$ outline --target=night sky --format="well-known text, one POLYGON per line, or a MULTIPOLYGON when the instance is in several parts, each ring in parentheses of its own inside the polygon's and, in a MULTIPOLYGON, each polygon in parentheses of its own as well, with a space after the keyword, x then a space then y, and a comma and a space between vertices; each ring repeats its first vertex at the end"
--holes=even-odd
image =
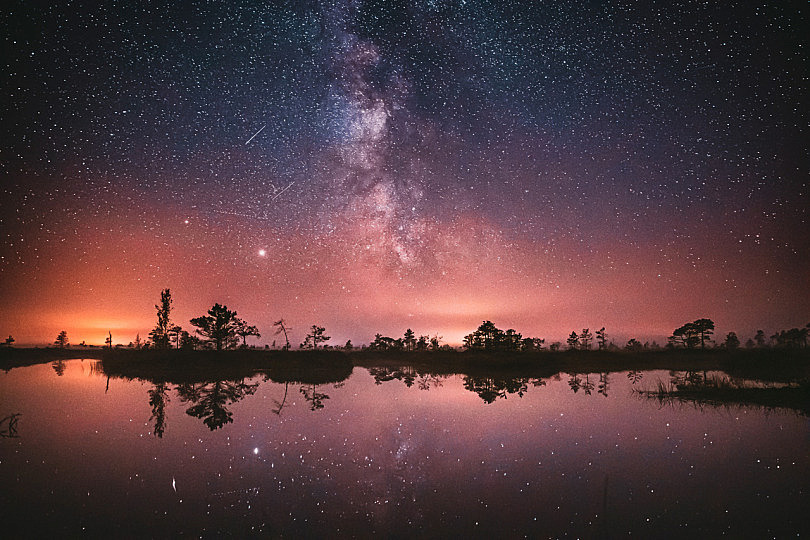
POLYGON ((172 289, 175 320, 184 327, 216 302, 224 303, 262 331, 261 343, 273 342, 272 322, 284 316, 299 343, 310 324, 324 325, 336 344, 369 342, 377 332, 398 337, 407 328, 457 343, 485 319, 531 336, 559 342, 574 329, 606 327, 609 339, 663 339, 677 326, 703 316, 715 320, 718 336, 736 330, 743 342, 760 327, 768 333, 810 321, 810 278, 806 2, 521 2, 437 1, 407 2, 173 2, 160 6, 131 2, 6 2, 0 14, 2 37, 0 183, 0 332, 22 343, 50 343, 63 328, 73 342, 102 343, 109 329, 116 343, 128 343, 153 328, 161 289, 172 289))

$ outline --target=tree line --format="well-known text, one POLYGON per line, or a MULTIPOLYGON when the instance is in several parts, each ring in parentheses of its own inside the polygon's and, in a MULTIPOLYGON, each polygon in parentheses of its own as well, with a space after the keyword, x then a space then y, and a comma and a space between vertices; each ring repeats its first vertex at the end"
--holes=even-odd
MULTIPOLYGON (((170 289, 161 290, 160 301, 155 305, 157 321, 147 340, 141 340, 139 333, 129 347, 139 349, 183 349, 187 350, 210 349, 218 351, 237 348, 247 348, 247 337, 262 337, 256 325, 249 324, 226 306, 216 303, 203 316, 192 318, 189 322, 194 328, 194 334, 174 323, 171 318, 173 300, 170 289)), ((464 350, 494 352, 528 352, 545 350, 545 338, 525 337, 513 329, 502 330, 486 319, 477 329, 463 338, 464 350)), ((728 332, 720 344, 713 339, 715 324, 710 318, 700 318, 676 328, 668 338, 666 349, 697 349, 718 348, 734 350, 742 346, 736 332, 728 332)), ((594 349, 615 351, 624 349, 631 352, 662 349, 656 342, 643 344, 633 337, 622 348, 609 340, 605 326, 593 332, 587 327, 579 333, 573 330, 566 340, 567 350, 588 351, 594 349)), ((442 336, 416 335, 409 327, 401 338, 393 338, 377 333, 369 345, 360 348, 379 351, 432 351, 454 349, 449 345, 441 343, 442 336)), ((746 348, 807 348, 810 331, 809 323, 803 327, 776 332, 767 339, 764 331, 760 330, 744 344, 746 348)), ((334 349, 351 350, 355 349, 350 339, 344 346, 331 346, 326 343, 331 340, 323 326, 312 325, 299 349, 334 349)), ((283 337, 282 351, 291 349, 288 323, 282 318, 273 323, 275 336, 283 337)), ((66 330, 61 330, 53 343, 56 347, 65 348, 70 346, 66 330)), ((553 342, 548 345, 548 351, 560 351, 563 343, 553 342)), ((109 331, 104 345, 113 348, 113 335, 109 331)), ((15 340, 10 334, 2 345, 10 348, 15 340)))

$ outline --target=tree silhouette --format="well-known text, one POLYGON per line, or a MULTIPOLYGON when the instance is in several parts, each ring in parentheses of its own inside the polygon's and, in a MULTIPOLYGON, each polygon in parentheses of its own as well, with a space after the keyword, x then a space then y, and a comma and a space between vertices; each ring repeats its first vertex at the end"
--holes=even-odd
POLYGON ((464 337, 464 347, 471 350, 480 350, 493 351, 502 349, 505 335, 503 331, 497 328, 492 322, 487 320, 482 323, 475 332, 464 337))
POLYGON ((766 341, 766 339, 764 331, 760 329, 756 333, 754 339, 758 348, 759 346, 760 348, 765 347, 766 341))
POLYGON ((377 333, 374 340, 369 346, 370 349, 383 351, 388 350, 400 350, 403 346, 403 341, 400 339, 396 339, 382 335, 377 333))
POLYGON ((607 348, 607 338, 605 330, 605 326, 595 332, 598 346, 598 350, 603 350, 607 348))
POLYGON ((248 336, 254 336, 258 338, 261 337, 257 327, 255 326, 249 325, 244 321, 238 318, 235 333, 243 339, 242 347, 247 347, 246 340, 248 336))
POLYGON ((499 348, 506 351, 512 352, 520 350, 522 341, 522 335, 518 333, 513 329, 509 329, 503 334, 499 348))
POLYGON ((405 331, 403 342, 406 350, 411 351, 413 350, 416 343, 415 335, 413 331, 409 328, 405 331))
POLYGON ((526 352, 542 350, 546 339, 538 338, 522 338, 521 345, 521 350, 526 352))
POLYGON ((217 351, 231 347, 235 342, 235 336, 239 319, 236 312, 228 310, 226 306, 216 303, 212 308, 208 310, 208 315, 192 319, 190 323, 197 328, 196 332, 201 336, 206 338, 207 342, 212 343, 217 351))
POLYGON ((173 325, 169 328, 168 335, 170 344, 173 340, 175 349, 180 349, 180 344, 183 333, 188 333, 183 331, 182 327, 178 325, 173 325))
POLYGON ((11 347, 15 340, 12 336, 13 335, 9 335, 5 340, 3 344, 3 345, 7 347, 11 347))
POLYGON ((582 329, 582 332, 579 337, 580 347, 583 350, 590 350, 593 337, 593 334, 589 330, 589 328, 582 329))
POLYGON ((699 319, 693 322, 694 328, 700 338, 701 349, 705 349, 707 342, 711 342, 711 336, 714 332, 715 324, 711 319, 703 318, 704 319, 699 319))
POLYGON ((325 335, 325 327, 321 327, 316 325, 312 325, 310 332, 306 335, 305 340, 300 347, 304 349, 318 349, 318 344, 328 341, 332 338, 325 335))
POLYGON ((674 347, 680 345, 685 348, 692 349, 699 343, 700 339, 696 328, 693 323, 688 323, 673 331, 673 335, 668 338, 670 344, 674 347))
POLYGON ((66 330, 62 330, 58 335, 54 343, 57 347, 61 348, 65 348, 69 346, 69 342, 66 330))
POLYGON ((575 331, 573 331, 567 339, 567 343, 569 348, 569 350, 575 350, 578 348, 579 344, 579 337, 575 331))
POLYGON ((282 318, 272 324, 274 325, 272 326, 277 327, 275 334, 279 336, 282 332, 285 338, 285 343, 284 350, 290 350, 290 345, 287 332, 289 329, 286 325, 286 321, 282 318))
POLYGON ((726 336, 724 344, 728 350, 735 350, 740 347, 740 342, 735 332, 729 332, 726 336))
POLYGON ((635 338, 631 338, 626 345, 625 348, 627 351, 636 352, 641 351, 643 348, 642 344, 637 340, 635 338))
POLYGON ((157 322, 155 327, 150 333, 154 348, 159 349, 170 349, 170 331, 171 329, 170 316, 172 300, 170 291, 168 288, 161 291, 161 298, 160 303, 155 305, 157 313, 157 322))
POLYGON ((807 346, 807 339, 810 328, 804 327, 806 328, 793 328, 789 330, 783 330, 773 335, 771 339, 776 347, 785 348, 803 348, 807 346))
POLYGON ((105 341, 105 344, 109 346, 110 349, 114 348, 113 347, 113 342, 112 338, 111 331, 108 331, 108 336, 105 341))
POLYGON ((424 351, 428 350, 429 346, 429 336, 421 335, 418 339, 414 348, 418 351, 424 351))

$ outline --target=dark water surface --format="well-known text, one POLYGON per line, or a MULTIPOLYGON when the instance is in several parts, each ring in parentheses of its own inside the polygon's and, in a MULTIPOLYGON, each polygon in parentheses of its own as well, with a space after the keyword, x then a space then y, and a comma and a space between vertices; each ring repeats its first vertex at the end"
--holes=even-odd
POLYGON ((671 376, 666 372, 565 375, 544 380, 424 376, 409 370, 355 370, 347 380, 333 384, 278 383, 262 378, 185 386, 106 378, 91 360, 71 360, 58 365, 38 365, 0 373, 0 499, 2 536, 217 536, 354 537, 681 537, 792 537, 810 535, 810 428, 808 418, 790 410, 661 404, 633 393, 632 388, 648 389, 671 376))

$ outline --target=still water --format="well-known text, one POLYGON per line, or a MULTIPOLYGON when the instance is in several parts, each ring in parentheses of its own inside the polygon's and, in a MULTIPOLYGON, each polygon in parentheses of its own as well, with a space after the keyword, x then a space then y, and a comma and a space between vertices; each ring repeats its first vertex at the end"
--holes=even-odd
POLYGON ((561 375, 547 379, 500 379, 423 375, 407 369, 395 371, 355 368, 349 378, 332 384, 278 383, 261 376, 240 381, 180 385, 107 378, 90 359, 19 368, 0 374, 0 499, 2 536, 167 536, 406 537, 719 537, 784 537, 810 534, 810 428, 807 417, 790 410, 737 406, 663 405, 635 394, 633 388, 654 388, 658 380, 669 380, 669 372, 561 375))

